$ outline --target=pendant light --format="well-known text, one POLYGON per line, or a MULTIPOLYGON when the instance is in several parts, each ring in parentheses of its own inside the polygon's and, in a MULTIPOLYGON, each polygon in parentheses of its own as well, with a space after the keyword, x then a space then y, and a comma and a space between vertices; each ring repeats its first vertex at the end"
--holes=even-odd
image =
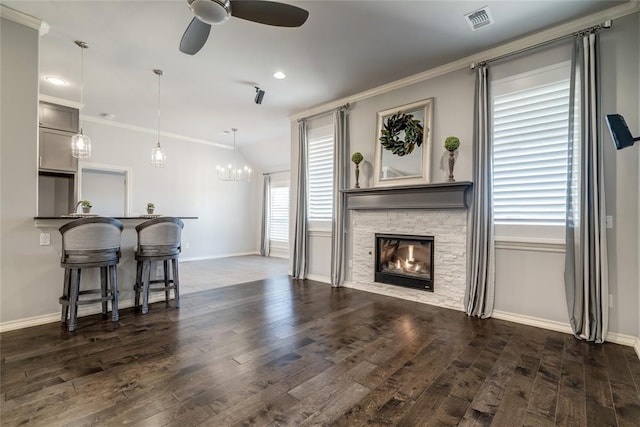
POLYGON ((217 178, 222 181, 250 181, 251 174, 251 170, 247 165, 242 168, 237 167, 236 162, 236 135, 237 129, 232 127, 232 131, 234 135, 233 140, 233 163, 228 165, 228 169, 220 166, 216 166, 217 172, 217 178))
MULTIPOLYGON (((71 137, 71 147, 72 157, 85 160, 91 158, 91 138, 83 133, 82 127, 80 124, 80 131, 71 137)), ((84 70, 84 50, 88 48, 88 46, 85 42, 79 41, 75 41, 75 44, 81 48, 81 75, 80 98, 81 109, 84 106, 83 101, 84 70)))
POLYGON ((166 154, 164 150, 160 144, 160 83, 160 77, 164 74, 162 70, 158 69, 154 69, 153 71, 158 77, 158 92, 157 129, 157 143, 152 151, 151 158, 151 163, 154 167, 161 168, 165 167, 166 161, 166 154))

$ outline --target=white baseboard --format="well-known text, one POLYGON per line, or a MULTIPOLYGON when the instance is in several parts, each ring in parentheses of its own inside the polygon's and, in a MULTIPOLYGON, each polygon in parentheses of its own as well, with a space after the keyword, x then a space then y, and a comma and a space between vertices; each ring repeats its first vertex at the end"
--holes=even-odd
POLYGON ((331 284, 331 281, 329 277, 321 276, 320 275, 308 274, 307 277, 308 280, 311 280, 323 283, 330 284, 331 284))
MULTIPOLYGON (((524 315, 496 310, 494 310, 491 317, 498 319, 555 331, 569 334, 573 334, 570 324, 561 322, 524 315)), ((639 358, 640 358, 640 339, 634 336, 612 332, 607 333, 606 341, 617 344, 626 346, 630 346, 634 348, 639 358)))
POLYGON ((269 256, 272 257, 277 258, 288 259, 289 257, 289 252, 288 248, 277 248, 271 247, 269 256))
MULTIPOLYGON (((5 322, 0 323, 0 333, 9 331, 61 321, 61 314, 59 310, 58 312, 5 322)), ((78 317, 86 316, 101 313, 102 308, 100 303, 88 305, 79 306, 78 311, 78 317)), ((164 293, 158 293, 156 294, 150 294, 149 301, 151 303, 162 301, 165 299, 164 293)), ((133 307, 134 303, 133 300, 122 300, 118 302, 119 310, 122 309, 133 307)))
POLYGON ((255 255, 259 255, 259 251, 254 251, 250 252, 246 252, 227 254, 211 256, 193 257, 182 257, 178 260, 181 262, 186 262, 197 261, 217 259, 232 257, 244 256, 255 255))
POLYGON ((514 313, 506 312, 494 309, 491 317, 493 318, 545 329, 570 334, 572 334, 572 330, 570 324, 546 319, 545 319, 514 313))

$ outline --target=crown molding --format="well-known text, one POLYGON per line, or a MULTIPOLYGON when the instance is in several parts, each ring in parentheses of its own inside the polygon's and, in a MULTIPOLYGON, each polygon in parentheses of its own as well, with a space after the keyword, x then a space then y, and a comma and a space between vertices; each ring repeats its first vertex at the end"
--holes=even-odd
MULTIPOLYGON (((103 125, 145 133, 154 135, 158 134, 158 130, 106 119, 82 115, 80 117, 82 121, 95 123, 103 125)), ((201 139, 179 134, 161 131, 160 136, 188 142, 197 143, 229 150, 233 150, 232 146, 201 139)), ((38 100, 48 102, 77 109, 82 112, 83 104, 63 98, 40 94, 38 100)))
POLYGON ((68 107, 77 109, 81 111, 84 106, 85 105, 78 102, 73 101, 63 98, 56 97, 43 94, 39 94, 39 100, 45 102, 53 103, 54 104, 68 107))
POLYGON ((11 21, 28 27, 38 31, 40 36, 43 36, 48 33, 50 27, 47 23, 40 19, 16 10, 0 4, 0 17, 11 21))
POLYGON ((630 1, 623 4, 537 33, 466 57, 432 69, 361 92, 347 97, 316 106, 304 111, 293 114, 289 118, 292 122, 337 108, 347 103, 352 104, 373 97, 459 70, 469 68, 471 64, 488 60, 542 43, 547 42, 559 37, 566 36, 590 26, 596 25, 608 20, 614 20, 640 11, 640 1, 630 1))
MULTIPOLYGON (((158 133, 157 129, 153 129, 121 122, 89 116, 81 115, 80 118, 83 122, 90 122, 103 125, 129 130, 150 134, 156 136, 158 133)), ((160 131, 160 136, 173 139, 206 145, 229 150, 233 150, 233 147, 223 144, 197 138, 169 132, 160 131)))

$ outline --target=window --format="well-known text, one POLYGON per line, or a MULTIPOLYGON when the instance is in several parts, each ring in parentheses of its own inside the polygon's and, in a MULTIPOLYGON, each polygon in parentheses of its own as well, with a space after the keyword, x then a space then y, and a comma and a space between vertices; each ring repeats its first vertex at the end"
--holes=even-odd
POLYGON ((289 188, 287 184, 272 183, 270 194, 270 229, 269 229, 271 241, 282 242, 288 242, 289 222, 289 188))
POLYGON ((493 150, 494 171, 493 180, 494 220, 496 224, 563 226, 565 221, 566 201, 570 84, 570 68, 568 62, 497 81, 492 83, 493 150))
POLYGON ((325 126, 314 130, 310 130, 308 141, 308 219, 311 221, 331 221, 333 213, 333 126, 325 126))

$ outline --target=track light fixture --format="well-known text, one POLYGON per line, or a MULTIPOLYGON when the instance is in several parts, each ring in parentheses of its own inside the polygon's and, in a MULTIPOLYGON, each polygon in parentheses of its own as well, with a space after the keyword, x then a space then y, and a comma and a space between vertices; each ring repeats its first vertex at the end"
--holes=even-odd
POLYGON ((264 96, 265 95, 265 91, 260 89, 258 86, 255 86, 256 91, 256 95, 254 101, 257 104, 261 104, 264 96))

